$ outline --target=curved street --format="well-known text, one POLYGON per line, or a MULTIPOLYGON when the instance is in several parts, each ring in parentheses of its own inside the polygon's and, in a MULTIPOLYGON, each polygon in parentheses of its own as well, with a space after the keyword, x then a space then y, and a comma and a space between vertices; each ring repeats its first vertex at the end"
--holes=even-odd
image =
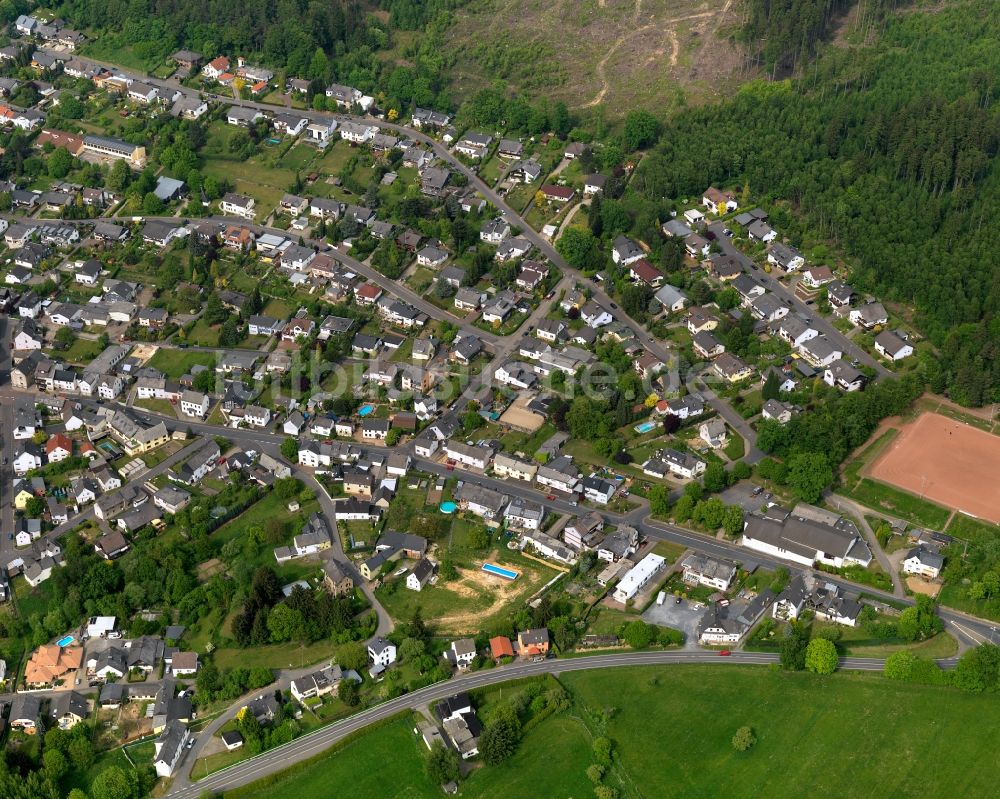
MULTIPOLYGON (((635 666, 698 664, 731 665, 770 665, 780 662, 777 655, 763 653, 733 652, 729 657, 721 657, 715 652, 664 651, 660 652, 631 652, 562 659, 547 659, 540 662, 516 663, 463 675, 396 698, 314 731, 283 745, 224 769, 192 784, 186 776, 177 778, 166 796, 175 799, 194 799, 208 793, 230 790, 247 784, 321 753, 345 737, 375 722, 408 710, 415 710, 459 692, 471 690, 510 680, 547 674, 557 675, 574 671, 635 666)), ((867 658, 841 658, 840 668, 861 671, 882 671, 884 660, 867 658)), ((947 668, 953 661, 940 661, 947 668)))

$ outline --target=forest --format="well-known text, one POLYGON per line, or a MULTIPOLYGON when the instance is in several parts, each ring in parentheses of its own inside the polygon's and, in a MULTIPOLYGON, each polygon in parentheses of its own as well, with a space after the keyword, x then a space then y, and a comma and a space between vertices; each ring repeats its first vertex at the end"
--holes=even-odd
POLYGON ((644 158, 632 186, 645 202, 662 208, 667 198, 697 195, 709 184, 746 186, 772 208, 772 221, 789 239, 810 248, 833 244, 847 256, 855 286, 890 302, 914 306, 914 321, 939 349, 941 370, 930 376, 931 387, 968 406, 1000 401, 1000 276, 994 264, 1000 221, 991 211, 1000 202, 1000 164, 997 159, 1000 130, 995 109, 1000 87, 1000 8, 985 0, 969 0, 930 14, 908 14, 893 20, 875 46, 851 49, 829 48, 795 81, 749 83, 731 101, 690 109, 666 122, 657 148, 644 158))
POLYGON ((882 24, 888 13, 910 2, 910 0, 746 0, 744 7, 745 20, 739 35, 747 49, 747 56, 751 62, 765 66, 772 74, 788 71, 808 62, 815 54, 819 45, 832 36, 838 26, 847 22, 846 17, 849 10, 856 12, 847 28, 848 32, 857 35, 866 35, 882 24))

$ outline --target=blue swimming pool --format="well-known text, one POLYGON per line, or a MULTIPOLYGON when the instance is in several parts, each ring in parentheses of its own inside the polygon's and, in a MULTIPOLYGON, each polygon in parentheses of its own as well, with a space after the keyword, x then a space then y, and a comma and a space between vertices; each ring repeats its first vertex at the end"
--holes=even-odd
POLYGON ((375 411, 375 406, 371 404, 365 404, 359 408, 358 415, 361 417, 365 417, 371 414, 375 411))
POLYGON ((73 643, 75 639, 72 635, 67 635, 57 641, 56 644, 60 647, 64 647, 68 646, 73 643))
POLYGON ((634 427, 635 431, 641 434, 647 433, 651 431, 657 427, 656 423, 652 421, 647 421, 639 424, 634 427))
POLYGON ((457 509, 457 503, 450 501, 445 501, 440 504, 439 508, 442 512, 446 514, 450 514, 454 513, 457 509))
POLYGON ((483 571, 509 580, 515 580, 519 575, 518 573, 512 570, 504 568, 494 564, 489 563, 485 563, 481 566, 483 571))

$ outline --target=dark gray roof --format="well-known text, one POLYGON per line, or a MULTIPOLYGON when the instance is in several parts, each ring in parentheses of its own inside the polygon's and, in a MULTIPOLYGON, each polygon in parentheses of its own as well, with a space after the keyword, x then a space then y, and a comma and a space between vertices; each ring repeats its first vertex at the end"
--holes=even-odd
POLYGON ((767 543, 784 550, 806 557, 813 558, 818 553, 825 553, 834 557, 846 557, 857 537, 834 527, 800 517, 789 515, 783 521, 751 514, 747 519, 744 532, 747 537, 767 543))

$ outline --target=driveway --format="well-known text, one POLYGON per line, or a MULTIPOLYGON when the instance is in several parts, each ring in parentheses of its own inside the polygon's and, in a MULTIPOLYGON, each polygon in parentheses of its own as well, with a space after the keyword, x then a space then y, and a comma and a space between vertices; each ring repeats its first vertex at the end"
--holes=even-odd
POLYGON ((642 619, 648 623, 669 627, 680 630, 685 634, 685 642, 683 648, 687 650, 699 650, 697 627, 706 609, 703 604, 684 599, 678 605, 673 595, 668 595, 663 604, 658 606, 655 602, 642 614, 642 619))

